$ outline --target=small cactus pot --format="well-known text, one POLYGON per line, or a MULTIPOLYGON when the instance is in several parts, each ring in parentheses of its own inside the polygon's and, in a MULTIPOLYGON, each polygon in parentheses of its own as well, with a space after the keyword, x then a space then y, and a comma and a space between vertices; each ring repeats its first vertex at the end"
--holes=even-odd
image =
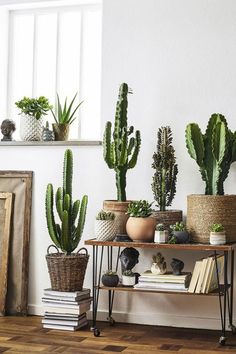
POLYGON ((156 229, 154 237, 154 242, 157 243, 161 244, 162 243, 167 243, 168 241, 168 237, 169 235, 168 230, 161 231, 157 231, 156 229))
POLYGON ((102 241, 111 241, 115 238, 116 234, 116 221, 114 220, 95 220, 95 236, 97 240, 102 241))
POLYGON ((214 245, 218 245, 225 244, 226 242, 226 235, 225 231, 223 232, 210 232, 210 244, 214 245))
POLYGON ((134 276, 130 276, 122 275, 122 284, 123 286, 132 287, 136 284, 136 278, 134 274, 134 276))
POLYGON ((102 283, 104 286, 111 287, 115 287, 117 286, 119 282, 119 278, 118 275, 108 275, 104 274, 102 277, 102 283))

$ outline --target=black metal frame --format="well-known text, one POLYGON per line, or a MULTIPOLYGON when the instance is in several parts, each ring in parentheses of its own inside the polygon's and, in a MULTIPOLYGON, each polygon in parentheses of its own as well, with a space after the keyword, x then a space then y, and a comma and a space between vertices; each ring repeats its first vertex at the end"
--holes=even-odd
MULTIPOLYGON (((226 341, 226 331, 227 311, 228 309, 228 315, 229 329, 233 332, 231 333, 236 333, 236 329, 233 323, 233 305, 234 283, 234 248, 229 251, 224 251, 224 268, 223 285, 220 284, 220 276, 217 261, 218 254, 214 250, 214 258, 216 266, 217 279, 218 287, 218 293, 220 314, 221 326, 221 335, 219 339, 219 344, 224 345, 226 341), (229 261, 229 254, 230 256, 230 268, 228 267, 229 261), (230 278, 230 284, 228 281, 228 275, 230 278)), ((107 249, 107 269, 112 270, 113 268, 113 246, 101 246, 100 259, 98 264, 98 255, 99 245, 93 245, 93 311, 92 309, 93 314, 92 325, 91 329, 94 333, 95 336, 100 336, 100 331, 96 326, 99 295, 101 280, 101 276, 104 254, 104 247, 108 248, 107 249)), ((115 291, 108 289, 108 315, 107 319, 112 326, 115 322, 113 318, 112 319, 112 314, 114 298, 115 291)), ((115 270, 117 271, 119 262, 120 250, 121 247, 115 247, 118 249, 115 266, 115 270)))

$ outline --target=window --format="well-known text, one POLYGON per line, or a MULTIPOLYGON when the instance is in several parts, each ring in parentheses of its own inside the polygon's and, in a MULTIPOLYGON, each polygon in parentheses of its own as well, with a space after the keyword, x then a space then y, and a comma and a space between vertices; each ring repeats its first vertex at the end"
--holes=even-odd
MULTIPOLYGON (((43 7, 35 4, 31 8, 29 4, 21 9, 10 9, 8 13, 8 56, 7 85, 7 95, 6 112, 7 116, 15 121, 19 127, 18 113, 15 102, 25 96, 36 97, 44 94, 50 101, 54 106, 57 92, 62 100, 67 96, 70 101, 76 92, 78 93, 77 102, 84 100, 79 111, 79 119, 74 122, 70 130, 70 139, 77 139, 96 140, 100 139, 100 101, 101 59, 101 5, 87 3, 68 5, 68 1, 55 5, 51 2, 43 7)), ((53 122, 51 114, 48 115, 47 120, 53 122)))

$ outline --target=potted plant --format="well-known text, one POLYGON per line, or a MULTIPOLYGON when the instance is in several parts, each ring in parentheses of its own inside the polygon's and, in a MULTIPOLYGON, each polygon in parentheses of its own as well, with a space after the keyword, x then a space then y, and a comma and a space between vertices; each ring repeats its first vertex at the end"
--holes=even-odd
POLYGON ((40 98, 33 98, 23 97, 23 99, 15 103, 20 110, 21 119, 20 126, 20 136, 23 141, 40 141, 41 139, 43 127, 43 116, 47 114, 47 112, 53 107, 49 104, 49 100, 43 96, 38 97, 40 98))
POLYGON ((95 222, 95 236, 97 240, 104 241, 110 241, 114 239, 116 235, 116 231, 115 214, 111 212, 107 212, 103 210, 101 210, 97 215, 95 222))
POLYGON ((117 286, 119 282, 119 278, 117 274, 117 272, 113 272, 112 270, 109 270, 104 273, 106 274, 103 274, 102 279, 101 279, 104 286, 109 287, 115 287, 117 286))
POLYGON ((173 225, 170 225, 170 228, 172 236, 174 236, 176 241, 175 243, 180 243, 178 244, 185 243, 189 243, 190 241, 190 237, 189 233, 186 228, 186 225, 182 222, 177 222, 173 225))
POLYGON ((72 151, 69 149, 65 151, 63 173, 63 186, 58 188, 55 197, 55 203, 58 216, 58 223, 54 217, 54 196, 52 183, 47 185, 46 196, 46 216, 48 231, 55 248, 57 249, 57 253, 49 254, 49 248, 46 257, 51 283, 52 289, 58 291, 76 291, 82 289, 86 269, 89 257, 86 249, 82 247, 77 253, 72 253, 77 247, 81 239, 85 223, 88 197, 84 195, 81 202, 79 200, 73 201, 72 196, 73 159, 72 151), (85 254, 80 253, 81 250, 85 250, 85 254))
POLYGON ((165 259, 159 251, 157 254, 152 256, 153 263, 152 264, 151 268, 151 272, 156 275, 161 275, 166 273, 167 269, 167 267, 165 259))
POLYGON ((152 167, 155 171, 152 182, 152 189, 157 206, 159 210, 154 212, 153 215, 157 220, 157 223, 163 223, 167 230, 171 224, 182 221, 182 210, 172 210, 166 209, 171 206, 176 192, 176 184, 178 171, 178 167, 176 163, 175 151, 172 142, 173 141, 171 127, 168 126, 159 128, 157 135, 157 147, 156 151, 153 155, 153 160, 152 167))
POLYGON ((225 244, 226 242, 226 235, 224 227, 222 224, 215 223, 211 225, 210 230, 210 244, 215 245, 225 244))
POLYGON ((104 159, 110 169, 114 169, 116 178, 117 200, 105 200, 103 204, 103 209, 107 211, 111 211, 115 213, 117 222, 117 234, 125 234, 125 227, 128 216, 126 214, 129 202, 126 199, 126 175, 128 170, 134 168, 136 164, 141 144, 140 132, 138 130, 134 133, 134 126, 128 127, 127 114, 127 110, 128 102, 127 98, 128 94, 132 92, 126 83, 122 83, 119 90, 119 94, 116 109, 114 129, 111 135, 112 123, 108 121, 105 128, 103 142, 103 149, 104 159), (134 136, 130 136, 134 134, 134 136))
POLYGON ((123 286, 132 287, 136 284, 136 279, 135 274, 131 271, 133 270, 127 270, 123 272, 122 277, 122 284, 123 286))
POLYGON ((151 217, 152 213, 152 207, 151 209, 152 204, 145 200, 138 201, 134 201, 129 203, 127 213, 129 216, 128 220, 126 224, 126 231, 128 235, 133 241, 140 242, 153 242, 156 223, 156 218, 151 217))
POLYGON ((164 224, 160 223, 156 225, 155 231, 154 242, 157 243, 166 243, 168 240, 169 233, 167 229, 166 231, 164 224))
POLYGON ((209 231, 210 227, 216 220, 224 225, 228 241, 236 241, 236 236, 235 232, 236 224, 236 195, 224 195, 224 182, 228 175, 231 164, 236 160, 236 133, 231 132, 228 127, 227 122, 224 116, 220 114, 213 114, 209 121, 205 134, 202 133, 199 127, 196 123, 189 124, 186 129, 186 143, 189 154, 197 162, 202 178, 205 183, 205 195, 189 195, 187 201, 187 226, 191 233, 194 242, 209 243, 209 231))
POLYGON ((70 126, 74 121, 76 119, 75 114, 78 109, 83 102, 84 101, 80 102, 74 109, 73 106, 74 102, 77 95, 77 92, 69 104, 67 104, 67 96, 63 104, 61 104, 60 99, 58 93, 57 96, 57 104, 54 113, 52 109, 51 109, 55 122, 52 126, 53 126, 53 129, 56 141, 64 141, 68 140, 69 132, 69 128, 70 126))

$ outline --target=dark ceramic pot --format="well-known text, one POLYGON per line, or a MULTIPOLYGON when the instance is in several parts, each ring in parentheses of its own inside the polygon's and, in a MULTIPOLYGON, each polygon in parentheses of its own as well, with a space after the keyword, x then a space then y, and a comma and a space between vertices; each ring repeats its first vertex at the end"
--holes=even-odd
POLYGON ((186 231, 173 231, 173 234, 176 238, 176 243, 181 244, 186 243, 190 243, 190 234, 186 231))
POLYGON ((111 287, 115 287, 117 286, 119 282, 119 278, 118 275, 108 275, 104 274, 102 277, 102 282, 104 286, 111 287))
POLYGON ((67 141, 69 136, 69 129, 70 125, 68 124, 58 124, 54 123, 53 125, 52 123, 53 130, 55 137, 55 141, 67 141))

